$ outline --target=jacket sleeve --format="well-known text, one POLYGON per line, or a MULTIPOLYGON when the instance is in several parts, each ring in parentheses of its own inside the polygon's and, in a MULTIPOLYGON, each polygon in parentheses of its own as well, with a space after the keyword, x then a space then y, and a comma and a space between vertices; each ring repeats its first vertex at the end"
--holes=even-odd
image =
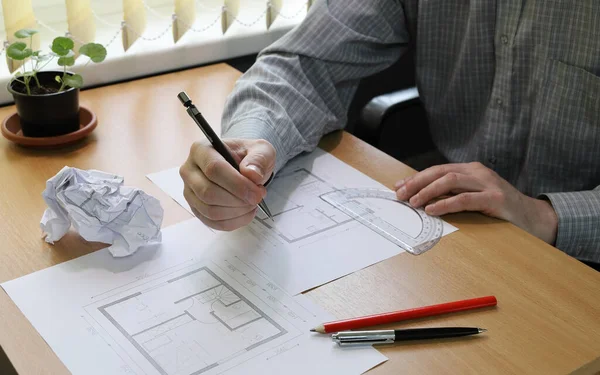
POLYGON ((549 199, 558 217, 558 231, 555 246, 566 253, 580 260, 592 262, 596 263, 600 263, 600 185, 593 190, 576 192, 547 193, 542 195, 549 199))
POLYGON ((255 64, 238 80, 226 103, 222 121, 223 137, 228 138, 266 139, 274 145, 277 155, 275 171, 279 170, 288 160, 304 151, 312 151, 324 134, 345 127, 348 108, 361 78, 374 74, 392 65, 407 47, 409 36, 405 23, 403 8, 398 0, 318 0, 311 8, 305 20, 291 31, 260 53, 255 64))

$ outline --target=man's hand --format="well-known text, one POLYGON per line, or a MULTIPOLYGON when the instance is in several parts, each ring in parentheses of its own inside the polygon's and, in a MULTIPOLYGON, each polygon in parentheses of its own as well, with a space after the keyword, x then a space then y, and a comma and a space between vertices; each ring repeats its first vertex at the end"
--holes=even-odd
POLYGON ((227 146, 240 166, 240 172, 236 171, 208 142, 196 142, 192 145, 188 159, 180 168, 180 174, 184 182, 184 196, 195 214, 202 222, 214 229, 228 231, 234 230, 250 223, 254 217, 258 204, 266 196, 266 189, 263 185, 269 178, 273 172, 276 157, 275 150, 271 144, 264 140, 255 140, 229 139, 223 141, 227 146))
POLYGON ((428 214, 437 216, 449 213, 464 211, 478 211, 490 216, 509 221, 550 244, 555 243, 558 223, 557 216, 550 203, 524 195, 497 174, 480 163, 475 162, 467 164, 450 164, 431 167, 408 178, 400 181, 396 185, 398 199, 408 201, 414 207, 424 207, 428 214))

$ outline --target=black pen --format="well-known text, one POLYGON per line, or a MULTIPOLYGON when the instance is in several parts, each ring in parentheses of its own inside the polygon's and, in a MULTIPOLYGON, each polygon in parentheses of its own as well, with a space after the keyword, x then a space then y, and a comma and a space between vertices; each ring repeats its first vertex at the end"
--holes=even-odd
MULTIPOLYGON (((208 139, 217 152, 239 172, 240 169, 238 164, 222 141, 219 138, 192 102, 192 101, 185 92, 179 92, 178 97, 185 108, 187 112, 192 118, 208 139)), ((273 221, 273 218, 263 199, 258 205, 261 210, 273 221)))
POLYGON ((353 346, 383 344, 391 344, 395 342, 402 341, 448 338, 472 335, 486 332, 487 329, 467 327, 443 327, 441 328, 423 328, 413 329, 391 330, 350 331, 344 331, 333 334, 332 339, 340 346, 353 346))

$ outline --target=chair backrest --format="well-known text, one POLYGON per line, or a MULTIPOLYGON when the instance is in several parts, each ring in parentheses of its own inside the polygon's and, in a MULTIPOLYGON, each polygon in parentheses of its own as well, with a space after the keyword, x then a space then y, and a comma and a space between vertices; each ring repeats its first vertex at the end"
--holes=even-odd
POLYGON ((348 120, 346 128, 347 131, 354 134, 356 127, 360 127, 360 114, 365 105, 376 96, 415 86, 415 75, 414 52, 411 48, 393 65, 381 72, 363 79, 359 85, 348 112, 348 120))
POLYGON ((414 51, 410 49, 399 61, 389 68, 362 81, 349 111, 349 118, 346 130, 388 154, 418 170, 447 161, 437 150, 431 138, 426 113, 420 101, 415 81, 414 51))

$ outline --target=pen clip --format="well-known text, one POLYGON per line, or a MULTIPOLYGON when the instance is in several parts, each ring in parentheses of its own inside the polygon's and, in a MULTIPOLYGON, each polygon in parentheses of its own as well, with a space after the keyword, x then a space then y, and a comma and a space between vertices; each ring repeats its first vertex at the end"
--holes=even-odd
POLYGON ((196 123, 201 130, 209 141, 209 142, 213 143, 213 139, 212 138, 207 132, 200 122, 197 118, 196 115, 201 114, 193 104, 186 108, 187 112, 190 116, 196 123))
POLYGON ((391 344, 395 342, 395 335, 393 330, 378 330, 374 331, 365 331, 367 332, 353 331, 339 332, 332 335, 332 339, 340 346, 356 346, 382 344, 391 344))
POLYGON ((354 341, 355 340, 335 340, 335 341, 338 345, 342 347, 353 346, 361 346, 376 345, 389 344, 393 344, 395 343, 394 339, 388 338, 384 339, 374 339, 354 341))

